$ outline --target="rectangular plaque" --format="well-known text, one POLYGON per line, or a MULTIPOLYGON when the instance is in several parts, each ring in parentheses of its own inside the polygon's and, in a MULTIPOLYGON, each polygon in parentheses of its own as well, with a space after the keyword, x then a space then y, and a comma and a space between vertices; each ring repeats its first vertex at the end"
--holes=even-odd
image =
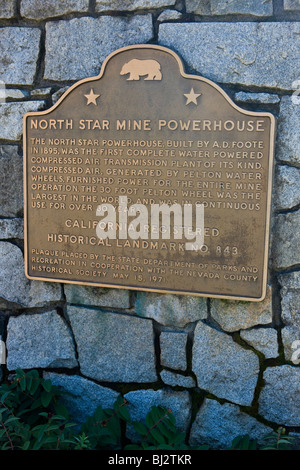
POLYGON ((180 59, 172 50, 151 44, 123 48, 111 54, 104 62, 99 76, 81 80, 70 88, 53 107, 45 111, 25 114, 24 121, 25 272, 29 279, 48 281, 256 301, 263 300, 266 290, 275 120, 272 114, 246 111, 237 106, 221 88, 208 79, 185 73, 180 59), (143 236, 138 236, 137 204, 150 211, 154 205, 204 207, 204 241, 200 248, 186 249, 188 240, 176 232, 178 225, 171 213, 170 237, 163 235, 163 227, 143 226, 143 236), (99 207, 113 207, 116 211, 115 237, 100 238, 98 230, 105 219, 99 207), (131 233, 124 222, 124 213, 136 229, 131 233), (120 211, 120 196, 126 203, 127 213, 120 211))

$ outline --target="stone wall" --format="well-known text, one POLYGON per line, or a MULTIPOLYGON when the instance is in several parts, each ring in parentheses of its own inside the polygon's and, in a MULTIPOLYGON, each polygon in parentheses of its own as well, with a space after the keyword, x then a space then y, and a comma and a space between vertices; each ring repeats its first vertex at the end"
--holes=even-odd
POLYGON ((282 425, 293 434, 300 432, 300 372, 296 341, 300 339, 300 232, 300 95, 300 0, 151 0, 5 0, 0 3, 0 140, 0 333, 6 345, 7 363, 1 366, 2 381, 17 368, 36 368, 55 383, 74 394, 67 402, 78 420, 83 420, 101 403, 104 407, 111 406, 119 392, 127 398, 134 418, 142 417, 153 404, 162 404, 172 409, 181 428, 187 431, 190 443, 207 443, 216 448, 225 448, 235 435, 247 433, 257 438, 282 425), (187 72, 202 75, 219 83, 236 103, 248 110, 271 111, 278 119, 268 289, 266 300, 258 303, 220 300, 188 296, 160 294, 30 281, 24 275, 23 252, 22 143, 22 118, 25 112, 50 108, 67 88, 79 79, 98 74, 103 58, 119 47, 138 43, 152 43, 169 47, 182 57, 187 72))

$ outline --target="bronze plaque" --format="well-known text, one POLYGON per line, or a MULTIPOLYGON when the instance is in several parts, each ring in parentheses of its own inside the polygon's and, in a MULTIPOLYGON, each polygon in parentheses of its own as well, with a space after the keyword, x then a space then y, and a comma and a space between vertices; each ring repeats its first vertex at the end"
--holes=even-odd
MULTIPOLYGON (((24 118, 25 264, 26 275, 31 279, 89 285, 256 301, 263 300, 266 290, 275 120, 272 114, 246 111, 235 105, 222 89, 210 80, 185 73, 180 59, 172 50, 152 45, 138 45, 117 50, 106 59, 98 76, 81 80, 70 88, 53 107, 45 111, 26 114, 24 118), (164 224, 143 226, 138 216, 154 207, 170 207, 174 205, 182 207, 204 207, 203 244, 188 250, 184 233, 173 213, 169 212, 171 222, 169 236, 164 235, 164 224), (108 222, 109 207, 115 208, 115 226, 108 222), (102 236, 104 228, 108 235, 102 236)), ((197 236, 196 224, 190 234, 197 236)))

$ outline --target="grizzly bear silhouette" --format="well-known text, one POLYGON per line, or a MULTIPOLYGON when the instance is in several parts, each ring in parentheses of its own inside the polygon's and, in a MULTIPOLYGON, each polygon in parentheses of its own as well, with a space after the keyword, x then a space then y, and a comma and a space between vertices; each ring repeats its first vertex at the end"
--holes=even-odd
POLYGON ((155 60, 147 59, 143 60, 137 59, 133 59, 128 62, 124 64, 121 70, 120 75, 124 75, 129 74, 128 81, 133 80, 140 80, 141 77, 145 77, 144 80, 162 80, 162 74, 160 68, 160 64, 155 60))

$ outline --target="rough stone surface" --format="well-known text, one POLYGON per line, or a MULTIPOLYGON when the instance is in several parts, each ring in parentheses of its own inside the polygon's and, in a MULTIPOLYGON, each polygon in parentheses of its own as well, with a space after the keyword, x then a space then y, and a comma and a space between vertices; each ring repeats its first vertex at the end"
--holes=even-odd
POLYGON ((259 0, 247 0, 242 2, 239 0, 232 0, 228 1, 220 0, 210 0, 211 9, 211 13, 215 15, 228 14, 247 14, 255 16, 269 16, 273 14, 272 0, 263 1, 259 0))
POLYGON ((281 295, 282 319, 285 325, 294 327, 300 329, 300 272, 293 272, 291 273, 281 274, 278 279, 281 286, 281 295))
MULTIPOLYGON (((8 100, 22 100, 27 97, 28 97, 29 93, 27 91, 16 89, 10 89, 3 87, 4 88, 0 88, 0 103, 6 102, 8 100)), ((1 87, 1 83, 0 85, 1 87)))
POLYGON ((159 43, 177 51, 189 67, 208 78, 217 82, 261 86, 277 89, 291 90, 292 82, 299 78, 299 70, 300 24, 296 22, 281 23, 277 22, 265 22, 261 23, 247 22, 237 23, 209 22, 201 24, 201 28, 198 23, 184 23, 178 24, 164 23, 159 26, 159 43))
POLYGON ((61 367, 72 368, 77 366, 77 361, 75 357, 75 351, 71 336, 69 329, 63 319, 54 310, 45 313, 29 315, 25 314, 15 317, 10 317, 7 329, 7 366, 9 370, 14 370, 18 368, 28 369, 33 368, 56 368, 61 367))
POLYGON ((299 11, 300 9, 300 4, 299 0, 284 0, 283 5, 284 6, 284 10, 291 11, 299 11))
POLYGON ((298 363, 299 355, 297 351, 299 350, 299 344, 296 342, 300 340, 300 272, 293 272, 291 273, 283 274, 278 277, 279 282, 281 286, 280 292, 281 296, 281 317, 285 326, 282 330, 282 338, 284 349, 285 358, 291 361, 295 364, 298 363))
POLYGON ((235 101, 236 101, 240 103, 271 104, 276 104, 280 102, 280 100, 279 96, 275 94, 263 93, 238 92, 234 94, 235 101))
POLYGON ((186 12, 189 13, 193 13, 197 15, 211 15, 210 0, 186 0, 186 12))
POLYGON ((39 46, 41 33, 38 28, 10 27, 4 27, 0 29, 0 80, 6 84, 19 85, 30 85, 33 81, 36 71, 36 64, 39 53, 39 46))
POLYGON ((54 17, 59 16, 66 14, 78 12, 87 12, 89 7, 89 0, 70 0, 63 2, 60 0, 43 0, 42 2, 39 0, 22 0, 20 10, 21 16, 26 18, 33 19, 42 19, 54 17))
POLYGON ((0 104, 0 138, 5 139, 11 141, 15 141, 20 140, 23 134, 23 117, 25 113, 30 112, 41 110, 45 105, 44 101, 23 101, 16 103, 12 102, 0 104))
POLYGON ((278 352, 277 331, 271 328, 261 328, 257 329, 253 329, 249 330, 241 331, 241 338, 245 340, 248 344, 255 348, 258 351, 262 352, 266 358, 274 358, 278 356, 278 352))
POLYGON ((158 16, 157 21, 160 22, 174 20, 178 20, 182 17, 182 13, 179 13, 181 12, 174 10, 168 9, 164 11, 158 16))
POLYGON ((20 217, 23 213, 23 164, 22 157, 18 153, 18 146, 1 145, 0 150, 0 179, 1 183, 0 188, 0 201, 1 199, 0 214, 1 217, 20 217))
POLYGON ((160 344, 161 352, 160 357, 161 361, 161 365, 178 370, 185 370, 187 366, 186 357, 186 352, 187 334, 179 332, 162 332, 160 336, 160 344))
POLYGON ((275 173, 274 189, 275 193, 274 202, 276 209, 291 209, 300 204, 300 168, 283 165, 277 165, 275 173))
POLYGON ((76 80, 84 77, 99 75, 101 63, 108 54, 123 46, 146 42, 150 40, 153 34, 152 27, 152 18, 149 13, 148 15, 136 15, 130 18, 105 16, 98 18, 85 17, 72 19, 68 21, 48 22, 46 25, 46 46, 45 69, 45 79, 58 80, 76 80), (78 44, 82 45, 79 51, 78 44))
POLYGON ((0 219, 0 239, 23 239, 24 237, 24 232, 23 225, 24 227, 23 219, 19 218, 14 218, 16 219, 0 219))
POLYGON ((82 374, 100 381, 123 382, 152 382, 157 380, 155 365, 154 342, 152 322, 131 316, 98 311, 94 309, 85 309, 77 307, 69 307, 68 312, 77 345, 80 367, 82 374))
POLYGON ((195 329, 192 370, 196 373, 199 388, 206 390, 220 397, 242 405, 251 405, 253 398, 259 370, 259 360, 254 352, 244 349, 233 341, 231 337, 222 332, 216 330, 205 324, 199 321, 195 329))
MULTIPOLYGON (((152 390, 143 390, 133 391, 126 394, 125 398, 129 403, 128 408, 133 421, 144 421, 146 415, 151 410, 152 406, 157 406, 159 405, 171 410, 176 420, 176 425, 179 430, 186 432, 191 416, 191 400, 188 391, 174 391, 166 389, 161 389, 156 391, 152 390)), ((127 430, 127 434, 130 439, 137 439, 138 436, 132 426, 128 426, 127 430)))
POLYGON ((161 378, 166 385, 174 386, 180 386, 186 388, 192 388, 196 386, 196 384, 193 378, 169 371, 165 370, 162 370, 160 374, 161 378))
POLYGON ((227 403, 221 404, 214 400, 209 399, 205 399, 201 407, 191 428, 190 441, 190 445, 198 445, 205 444, 209 445, 211 449, 219 449, 224 450, 230 447, 234 438, 240 436, 248 434, 252 438, 260 440, 272 431, 271 428, 260 423, 252 417, 241 411, 238 406, 227 403))
POLYGON ((119 395, 119 393, 107 387, 101 386, 78 375, 70 376, 62 374, 58 374, 53 372, 47 372, 43 374, 45 379, 50 379, 52 383, 64 392, 68 392, 62 397, 62 402, 64 403, 73 419, 74 422, 79 423, 83 423, 89 416, 93 414, 97 407, 101 405, 103 409, 112 407, 119 395))
POLYGON ((0 4, 0 18, 3 19, 11 18, 14 16, 16 9, 16 0, 3 0, 0 4))
POLYGON ((272 246, 273 268, 285 268, 300 264, 300 239, 299 235, 300 217, 300 209, 299 211, 288 213, 280 214, 276 217, 276 221, 274 229, 272 233, 272 246))
POLYGON ((271 323, 272 319, 272 310, 271 289, 269 285, 265 299, 261 302, 257 302, 235 301, 223 299, 211 299, 211 315, 225 331, 231 332, 243 329, 247 329, 257 325, 271 323))
MULTIPOLYGON (((6 144, 0 147, 0 336, 6 340, 7 324, 19 333, 10 337, 9 355, 13 367, 37 365, 52 371, 47 376, 72 395, 65 399, 76 420, 84 421, 97 405, 112 406, 119 390, 125 393, 131 389, 141 417, 154 405, 161 403, 173 409, 184 430, 189 429, 191 415, 195 420, 191 435, 198 444, 204 435, 219 448, 225 447, 236 434, 255 434, 258 424, 248 414, 277 428, 284 425, 299 429, 300 299, 299 241, 300 193, 300 100, 299 53, 300 47, 299 0, 111 0, 0 0, 0 140, 6 144), (271 111, 277 117, 276 166, 273 191, 272 246, 269 263, 274 302, 272 319, 271 287, 264 302, 243 302, 144 292, 131 293, 126 289, 109 289, 28 280, 24 275, 23 244, 23 189, 21 144, 23 115, 28 111, 38 111, 56 102, 75 80, 99 74, 102 61, 114 50, 127 45, 152 42, 158 35, 157 43, 170 47, 182 57, 186 71, 212 79, 226 89, 242 109, 271 111), (193 357, 186 357, 186 342, 197 323, 194 348, 188 341, 188 353, 193 352, 193 357), (259 372, 258 361, 265 358, 263 369, 259 372), (197 416, 200 397, 204 400, 197 416), (59 313, 63 307, 67 321, 59 313), (278 358, 278 336, 281 354, 278 358)), ((6 368, 0 365, 0 381, 6 368)))
POLYGON ((119 308, 126 309, 130 307, 129 291, 122 289, 117 289, 101 288, 97 287, 66 284, 64 287, 66 298, 68 303, 82 305, 90 305, 94 306, 103 307, 119 308))
POLYGON ((284 348, 284 355, 286 360, 291 361, 297 366, 300 362, 300 328, 292 326, 287 326, 282 329, 282 340, 284 348))
POLYGON ((51 87, 48 87, 44 88, 38 88, 31 91, 31 93, 30 93, 32 98, 41 97, 48 97, 51 93, 51 87))
POLYGON ((40 307, 62 300, 61 286, 56 283, 51 283, 39 281, 31 281, 27 279, 24 273, 24 262, 21 250, 16 246, 8 242, 0 242, 0 308, 40 307))
POLYGON ((206 299, 198 297, 181 295, 148 293, 144 292, 137 292, 136 311, 137 314, 144 317, 149 317, 164 325, 176 326, 183 327, 188 323, 207 318, 207 308, 206 299))
POLYGON ((210 0, 186 0, 185 5, 186 3, 186 12, 189 13, 193 13, 196 15, 210 15, 211 13, 210 4, 210 0))
POLYGON ((220 0, 186 0, 186 8, 188 13, 193 13, 201 15, 212 15, 235 14, 244 14, 261 17, 262 16, 270 16, 273 12, 272 1, 268 0, 265 2, 258 0, 247 0, 242 2, 239 0, 232 0, 228 1, 220 0))
POLYGON ((259 399, 259 413, 268 420, 279 423, 285 426, 300 426, 300 368, 288 365, 282 365, 284 366, 272 367, 265 370, 263 377, 265 385, 261 392, 259 399))
POLYGON ((52 99, 52 103, 55 104, 58 100, 69 88, 69 86, 65 86, 67 87, 63 87, 58 90, 54 93, 53 92, 52 99))
MULTIPOLYGON (((293 163, 300 164, 300 141, 299 137, 300 133, 299 104, 295 96, 282 96, 280 107, 280 112, 277 124, 276 154, 276 158, 283 161, 293 163)), ((291 81, 291 88, 292 86, 292 80, 291 81)))
POLYGON ((160 8, 167 6, 172 6, 176 4, 176 0, 96 0, 96 12, 100 12, 109 10, 110 11, 130 11, 142 9, 146 9, 151 8, 151 9, 160 8))

